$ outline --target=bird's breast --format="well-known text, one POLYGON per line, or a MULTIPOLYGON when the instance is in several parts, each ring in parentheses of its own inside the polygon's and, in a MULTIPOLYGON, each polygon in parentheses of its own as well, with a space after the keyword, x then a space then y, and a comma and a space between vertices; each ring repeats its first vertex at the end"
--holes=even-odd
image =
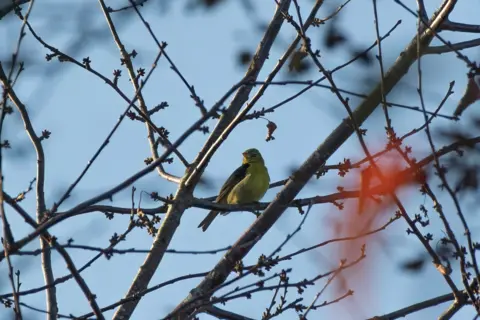
POLYGON ((252 172, 247 174, 245 178, 233 188, 232 192, 228 195, 228 203, 233 204, 238 204, 255 202, 260 200, 264 195, 268 189, 269 183, 269 178, 268 173, 266 169, 262 168, 263 170, 252 172))

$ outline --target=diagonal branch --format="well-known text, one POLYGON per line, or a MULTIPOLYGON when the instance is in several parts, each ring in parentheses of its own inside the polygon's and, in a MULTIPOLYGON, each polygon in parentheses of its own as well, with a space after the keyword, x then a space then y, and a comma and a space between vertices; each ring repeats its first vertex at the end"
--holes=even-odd
POLYGON ((436 46, 431 46, 425 49, 422 53, 423 55, 432 54, 439 54, 452 52, 470 48, 480 46, 480 38, 470 40, 457 43, 453 44, 436 46))
MULTIPOLYGON (((64 248, 56 242, 56 238, 47 231, 43 230, 41 233, 42 240, 48 245, 56 249, 65 261, 68 269, 71 273, 71 275, 76 281, 79 286, 86 297, 93 311, 93 313, 99 320, 103 320, 104 318, 96 301, 96 296, 92 293, 77 269, 74 264, 70 256, 64 248)), ((20 216, 24 219, 27 224, 36 229, 39 229, 39 226, 34 219, 9 196, 5 192, 2 195, 6 202, 10 204, 20 216)), ((51 288, 55 288, 56 284, 54 280, 43 287, 48 291, 51 288)), ((17 243, 14 243, 10 246, 12 250, 18 250, 17 243)), ((18 292, 19 295, 23 295, 26 293, 18 292)), ((58 316, 58 311, 56 313, 58 316)))
MULTIPOLYGON (((107 7, 103 0, 99 0, 100 5, 115 42, 121 54, 121 58, 125 65, 129 75, 130 80, 132 84, 140 105, 139 110, 135 105, 131 105, 139 114, 146 124, 148 138, 152 154, 155 161, 159 156, 155 141, 154 133, 157 133, 166 147, 171 147, 172 145, 167 136, 155 126, 151 119, 141 90, 144 85, 140 86, 139 79, 135 73, 132 60, 131 59, 131 55, 127 53, 125 47, 121 41, 114 25, 107 7)), ((157 169, 160 175, 166 179, 177 182, 175 178, 165 172, 162 165, 159 165, 157 169)), ((175 154, 186 167, 189 165, 187 161, 177 149, 173 149, 175 154)), ((160 47, 160 53, 164 52, 162 47, 160 47)), ((157 61, 155 61, 154 66, 157 66, 157 61)))
MULTIPOLYGON (((402 177, 415 174, 418 169, 426 166, 434 161, 435 157, 439 158, 449 153, 458 151, 459 148, 465 146, 472 146, 480 143, 480 136, 469 138, 464 138, 436 150, 435 154, 430 154, 409 167, 399 172, 398 175, 402 177)), ((190 207, 213 210, 233 212, 244 211, 257 211, 266 209, 270 202, 261 202, 254 204, 221 204, 212 202, 217 196, 207 198, 198 198, 192 197, 190 207)), ((329 194, 296 199, 289 204, 289 207, 295 208, 307 206, 314 204, 333 203, 339 200, 342 200, 359 197, 361 191, 357 190, 346 190, 329 194)), ((91 205, 79 211, 77 215, 96 211, 123 214, 131 214, 131 208, 110 206, 106 205, 91 205)), ((166 212, 165 205, 154 208, 141 208, 142 212, 147 215, 161 214, 166 212)), ((370 192, 373 194, 383 195, 385 189, 380 185, 370 187, 370 192)), ((65 212, 59 212, 57 216, 51 219, 59 219, 64 220, 66 215, 73 216, 65 212)), ((282 180, 271 184, 270 188, 284 185, 287 181, 282 180)), ((164 199, 166 204, 174 204, 175 200, 164 199)), ((57 223, 53 223, 48 226, 51 227, 57 223)), ((352 167, 356 167, 355 163, 352 167)), ((419 129, 414 132, 419 132, 419 129)))
POLYGON ((225 310, 219 308, 215 306, 210 306, 206 308, 204 312, 213 316, 219 319, 234 320, 253 320, 253 319, 242 315, 225 310))
MULTIPOLYGON (((134 295, 138 292, 146 289, 149 283, 160 263, 176 230, 180 224, 180 220, 184 212, 190 205, 193 188, 187 188, 184 184, 190 170, 187 170, 187 173, 182 180, 174 198, 176 202, 170 206, 163 222, 159 229, 152 245, 150 254, 148 254, 143 264, 140 268, 126 295, 127 298, 134 295)), ((255 81, 267 57, 273 43, 283 23, 283 19, 280 10, 288 9, 291 0, 283 0, 279 6, 272 21, 266 31, 264 38, 257 49, 257 52, 250 68, 242 83, 255 81)), ((243 85, 237 92, 230 106, 215 129, 209 141, 215 141, 219 135, 238 111, 243 104, 247 99, 253 85, 243 85)), ((114 315, 113 320, 127 319, 130 318, 136 307, 139 301, 134 300, 122 305, 114 315)), ((193 174, 193 178, 199 179, 202 169, 193 174)), ((196 163, 203 158, 204 153, 201 152, 197 158, 196 163)), ((190 186, 195 186, 195 183, 190 186)), ((209 150, 205 148, 202 150, 209 150)))
POLYGON ((427 21, 428 21, 428 15, 425 7, 424 0, 417 0, 417 4, 419 16, 420 16, 422 20, 427 21))
POLYGON ((65 212, 61 215, 54 215, 40 225, 36 226, 34 231, 23 238, 15 242, 14 246, 15 250, 19 250, 29 243, 34 239, 46 231, 54 225, 70 217, 77 215, 90 206, 102 201, 110 198, 118 192, 126 188, 139 179, 151 172, 169 156, 173 152, 175 148, 179 146, 192 134, 201 126, 215 113, 216 113, 229 96, 243 84, 241 83, 235 85, 208 111, 206 115, 202 117, 192 124, 159 158, 141 170, 126 179, 122 182, 106 191, 83 202, 77 205, 73 208, 65 212))
MULTIPOLYGON (((259 100, 266 90, 271 82, 277 74, 297 46, 301 38, 300 36, 297 36, 279 60, 277 64, 269 75, 264 83, 242 111, 239 112, 240 108, 248 99, 248 95, 253 87, 246 87, 245 91, 239 90, 226 112, 226 114, 237 114, 228 124, 227 122, 217 137, 214 131, 200 153, 195 161, 195 165, 191 175, 187 179, 185 184, 191 188, 193 188, 199 180, 208 163, 215 152, 226 139, 233 130, 247 115, 247 114, 259 100)), ((309 16, 306 21, 305 30, 314 22, 315 16, 323 3, 323 0, 317 0, 309 16)), ((261 65, 254 59, 249 69, 255 72, 252 76, 257 77, 261 67, 261 65)), ((283 6, 279 6, 277 12, 288 12, 289 3, 283 6)), ((263 52, 259 51, 256 55, 263 56, 269 52, 265 50, 263 52)), ((273 42, 274 38, 268 36, 267 32, 264 37, 273 42)), ((255 84, 254 79, 248 78, 250 84, 255 84)), ((215 130, 221 127, 222 118, 215 130)))
MULTIPOLYGON (((288 10, 291 0, 283 0, 278 4, 273 18, 265 32, 264 36, 260 43, 245 75, 244 80, 249 84, 240 88, 236 93, 229 106, 223 114, 214 130, 194 161, 192 167, 193 169, 187 174, 186 185, 193 189, 198 182, 213 154, 223 141, 226 136, 240 120, 241 116, 238 114, 241 108, 248 100, 249 95, 253 88, 256 80, 265 62, 269 55, 270 50, 284 21, 282 12, 288 10)), ((287 52, 274 69, 269 78, 274 76, 281 67, 288 56, 294 49, 298 42, 296 38, 287 50, 287 52)), ((265 84, 253 99, 259 98, 263 93, 267 86, 265 84)), ((241 114, 249 110, 248 104, 241 114)), ((253 100, 250 106, 255 102, 253 100)), ((320 0, 319 3, 324 3, 320 0)))
MULTIPOLYGON (((178 319, 183 319, 192 313, 197 306, 202 304, 216 287, 224 282, 234 267, 236 262, 242 260, 252 248, 274 224, 287 208, 290 203, 315 173, 329 158, 354 132, 351 119, 345 119, 308 158, 290 178, 284 188, 262 214, 243 235, 239 238, 235 244, 216 265, 209 274, 174 310, 169 318, 178 319)), ((417 59, 417 47, 425 48, 433 39, 435 31, 451 10, 455 2, 446 0, 433 16, 429 24, 430 28, 423 33, 418 39, 415 35, 410 43, 385 75, 383 90, 387 95, 408 71, 410 67, 417 59)), ((381 86, 377 85, 366 99, 353 112, 353 121, 360 126, 373 112, 381 101, 381 86)))
MULTIPOLYGON (((15 251, 10 253, 15 253, 32 240, 43 232, 64 220, 80 214, 97 211, 101 211, 125 214, 131 214, 131 208, 127 208, 99 205, 87 205, 90 203, 96 203, 99 198, 95 198, 84 203, 69 211, 59 213, 44 223, 32 233, 15 243, 15 251)), ((399 175, 407 175, 414 174, 416 169, 427 165, 434 160, 435 156, 440 157, 448 153, 456 151, 463 146, 472 146, 480 143, 480 136, 462 139, 444 147, 436 151, 435 155, 432 154, 419 161, 415 165, 400 172, 399 175)), ((268 202, 250 205, 228 205, 212 203, 210 199, 204 199, 192 198, 190 205, 194 207, 211 210, 228 211, 250 211, 261 210, 267 208, 269 204, 268 202)), ((350 191, 344 191, 325 195, 293 200, 288 206, 291 207, 307 206, 311 204, 330 203, 334 203, 335 201, 358 197, 360 193, 357 189, 350 191)), ((164 206, 149 209, 145 208, 141 210, 146 214, 154 214, 165 213, 164 206)), ((282 186, 288 181, 282 180, 272 184, 271 187, 282 186)), ((373 186, 370 191, 374 194, 378 193, 381 194, 380 188, 373 186)), ((105 194, 105 198, 109 194, 114 194, 113 189, 105 194)), ((0 262, 4 253, 0 251, 0 262)), ((7 197, 7 202, 12 205, 15 202, 9 201, 7 197)), ((174 204, 175 200, 171 200, 168 204, 174 204)), ((126 185, 131 179, 121 185, 126 185)))

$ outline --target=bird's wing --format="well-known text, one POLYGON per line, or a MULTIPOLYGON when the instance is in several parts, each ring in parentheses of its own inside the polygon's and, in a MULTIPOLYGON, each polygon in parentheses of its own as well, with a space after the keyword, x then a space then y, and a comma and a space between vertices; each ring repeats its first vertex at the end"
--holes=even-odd
POLYGON ((220 203, 225 200, 232 189, 241 181, 245 178, 247 174, 247 170, 250 165, 248 164, 243 164, 243 165, 237 168, 230 176, 223 185, 216 200, 217 203, 220 203))

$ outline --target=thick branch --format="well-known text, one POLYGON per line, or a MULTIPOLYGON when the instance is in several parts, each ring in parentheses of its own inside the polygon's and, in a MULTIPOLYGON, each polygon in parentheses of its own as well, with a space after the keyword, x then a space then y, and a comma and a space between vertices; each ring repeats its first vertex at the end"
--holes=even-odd
POLYGON ((117 185, 106 191, 83 202, 61 215, 55 215, 37 227, 36 226, 33 232, 21 239, 15 242, 14 246, 17 251, 22 248, 54 225, 72 216, 77 215, 90 206, 107 199, 111 198, 113 195, 129 186, 139 179, 151 172, 171 154, 175 148, 181 145, 184 141, 210 118, 215 113, 216 113, 225 101, 241 84, 237 84, 230 89, 205 115, 194 123, 156 160, 143 169, 134 174, 117 185))
MULTIPOLYGON (((182 180, 175 196, 176 203, 170 206, 163 222, 158 231, 151 248, 151 253, 146 257, 126 295, 127 298, 134 295, 138 292, 146 289, 149 283, 160 263, 176 230, 180 224, 180 220, 184 212, 190 205, 190 201, 193 188, 186 188, 185 183, 186 175, 182 180)), ((280 10, 288 9, 291 0, 283 0, 279 6, 280 9, 276 11, 275 15, 265 33, 264 39, 259 46, 251 67, 244 79, 247 81, 255 81, 264 63, 267 58, 273 43, 283 23, 283 19, 280 10)), ((237 92, 228 111, 224 115, 215 129, 211 139, 208 141, 215 141, 218 136, 215 136, 215 132, 219 133, 219 130, 225 128, 241 107, 248 98, 249 93, 253 86, 251 85, 243 85, 237 92)), ((129 319, 137 306, 139 300, 134 300, 124 304, 118 309, 113 318, 115 320, 129 319)), ((196 160, 204 158, 202 152, 196 160)), ((201 169, 197 174, 198 180, 202 171, 201 169)))
POLYGON ((210 306, 206 308, 205 313, 209 314, 219 319, 234 320, 252 320, 254 319, 241 315, 225 310, 219 308, 215 306, 210 306))
MULTIPOLYGON (((233 269, 237 261, 241 260, 272 226, 284 212, 290 203, 315 173, 329 158, 354 132, 350 119, 345 119, 309 157, 291 177, 284 188, 262 214, 217 264, 205 279, 194 289, 190 293, 183 302, 176 307, 170 318, 184 319, 199 305, 204 301, 209 299, 210 294, 218 285, 222 284, 233 269)), ((393 88, 408 71, 409 67, 416 61, 418 45, 422 49, 429 45, 433 38, 435 31, 451 10, 453 3, 445 2, 441 9, 435 13, 429 24, 430 28, 419 37, 415 35, 407 48, 385 75, 383 86, 385 94, 389 93, 393 88)), ((361 125, 372 113, 381 101, 381 88, 379 84, 355 110, 353 114, 356 125, 361 125)))
POLYGON ((0 20, 4 17, 16 7, 14 6, 16 6, 30 2, 30 0, 5 0, 7 1, 2 1, 2 3, 0 5, 0 20))

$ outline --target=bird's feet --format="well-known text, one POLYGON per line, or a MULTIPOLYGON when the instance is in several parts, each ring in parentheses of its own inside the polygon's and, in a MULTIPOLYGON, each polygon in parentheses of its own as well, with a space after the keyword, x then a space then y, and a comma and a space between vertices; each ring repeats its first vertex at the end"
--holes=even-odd
MULTIPOLYGON (((262 212, 259 210, 255 210, 251 213, 255 214, 256 217, 259 218, 262 212)), ((258 204, 261 203, 257 201, 255 202, 254 203, 254 204, 258 204)))

